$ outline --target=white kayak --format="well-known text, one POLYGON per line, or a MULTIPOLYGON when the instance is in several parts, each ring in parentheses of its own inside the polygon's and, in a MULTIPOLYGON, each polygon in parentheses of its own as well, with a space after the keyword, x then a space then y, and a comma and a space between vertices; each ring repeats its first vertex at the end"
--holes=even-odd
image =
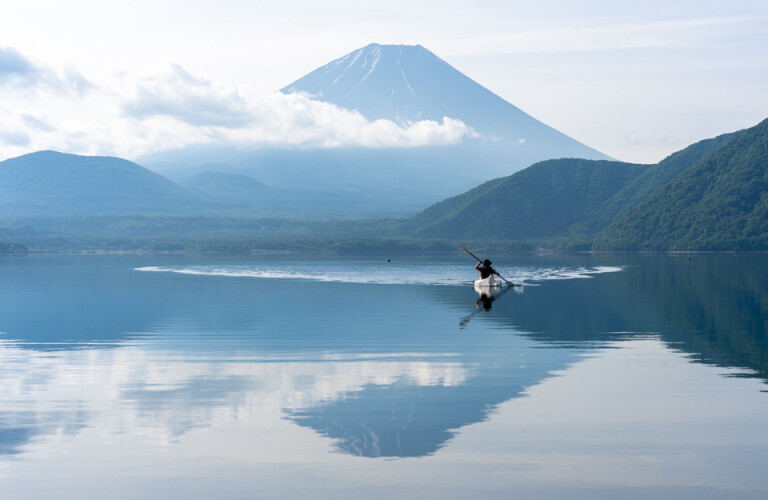
POLYGON ((503 284, 502 282, 495 279, 494 275, 491 275, 484 279, 479 279, 474 281, 474 287, 476 291, 482 291, 493 290, 501 288, 503 284))

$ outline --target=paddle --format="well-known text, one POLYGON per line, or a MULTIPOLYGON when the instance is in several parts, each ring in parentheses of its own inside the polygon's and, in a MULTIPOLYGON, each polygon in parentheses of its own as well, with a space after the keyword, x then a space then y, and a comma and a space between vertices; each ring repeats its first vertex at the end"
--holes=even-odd
MULTIPOLYGON (((468 249, 465 245, 461 244, 460 243, 460 248, 476 259, 480 262, 481 262, 482 264, 483 260, 479 258, 468 249)), ((510 286, 515 286, 515 284, 510 282, 505 278, 499 274, 499 277, 510 286)))

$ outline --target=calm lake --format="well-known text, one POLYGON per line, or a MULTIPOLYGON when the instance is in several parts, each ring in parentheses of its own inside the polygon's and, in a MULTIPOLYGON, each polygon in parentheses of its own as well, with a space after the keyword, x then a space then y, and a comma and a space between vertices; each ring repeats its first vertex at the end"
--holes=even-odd
POLYGON ((672 256, 496 257, 494 265, 507 279, 524 284, 483 302, 470 284, 476 275, 472 258, 458 254, 452 257, 319 260, 269 257, 245 259, 120 256, 36 256, 0 258, 0 499, 19 499, 506 498, 689 498, 768 499, 768 256, 672 256))

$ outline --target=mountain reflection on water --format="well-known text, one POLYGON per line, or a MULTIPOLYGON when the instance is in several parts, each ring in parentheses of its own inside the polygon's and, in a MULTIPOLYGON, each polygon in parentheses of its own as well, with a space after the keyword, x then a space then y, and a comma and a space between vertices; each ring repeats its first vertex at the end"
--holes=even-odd
MULTIPOLYGON (((587 265, 605 264, 623 267, 623 271, 582 279, 529 282, 522 293, 502 294, 488 311, 476 311, 477 294, 468 286, 346 283, 228 277, 134 271, 147 262, 136 258, 31 257, 0 260, 0 394, 5 404, 0 413, 0 456, 20 455, 30 443, 44 437, 73 435, 95 425, 110 432, 147 432, 166 443, 191 431, 271 413, 331 439, 336 451, 364 457, 414 457, 430 455, 448 444, 461 428, 486 420, 502 403, 525 396, 527 390, 583 359, 594 349, 651 336, 690 356, 693 361, 742 369, 736 373, 768 380, 766 326, 768 319, 768 268, 765 257, 705 256, 689 260, 679 257, 586 257, 587 265), (473 320, 460 327, 460 320, 469 314, 473 320)), ((546 268, 570 261, 561 257, 520 264, 546 268)), ((573 259, 573 267, 584 265, 585 258, 573 259)))

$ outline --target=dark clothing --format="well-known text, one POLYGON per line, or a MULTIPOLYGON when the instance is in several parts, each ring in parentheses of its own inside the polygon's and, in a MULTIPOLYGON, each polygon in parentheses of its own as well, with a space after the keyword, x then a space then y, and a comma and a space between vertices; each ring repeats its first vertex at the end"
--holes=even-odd
POLYGON ((492 267, 490 266, 486 266, 480 263, 478 263, 476 267, 476 268, 480 273, 480 279, 484 279, 488 277, 493 274, 498 274, 496 270, 492 267))

